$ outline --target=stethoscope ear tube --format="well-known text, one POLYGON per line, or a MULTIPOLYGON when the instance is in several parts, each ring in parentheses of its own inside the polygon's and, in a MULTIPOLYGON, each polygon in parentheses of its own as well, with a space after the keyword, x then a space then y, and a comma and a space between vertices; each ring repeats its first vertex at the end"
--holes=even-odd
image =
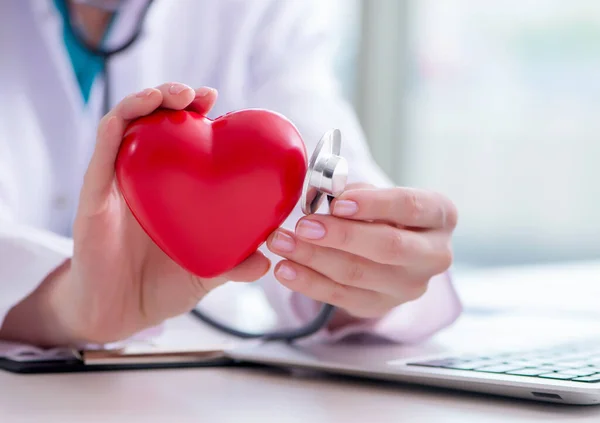
MULTIPOLYGON (((135 28, 130 37, 120 45, 111 49, 106 49, 92 45, 80 31, 78 25, 73 25, 71 19, 72 11, 68 0, 65 0, 68 15, 69 15, 68 23, 76 41, 82 47, 92 54, 102 58, 102 75, 104 82, 102 113, 106 114, 110 111, 111 105, 111 101, 110 97, 111 87, 110 79, 108 71, 108 62, 111 57, 124 51, 135 43, 139 38, 142 32, 146 16, 154 0, 148 0, 148 2, 142 11, 135 28)), ((96 2, 86 1, 78 1, 94 7, 99 7, 96 2)), ((116 11, 111 9, 110 11, 116 11)))
MULTIPOLYGON (((78 25, 73 25, 71 19, 72 11, 68 0, 66 3, 67 11, 69 15, 69 22, 70 28, 74 35, 77 42, 90 53, 94 55, 99 56, 105 59, 122 52, 132 46, 139 38, 142 32, 146 16, 154 0, 148 0, 147 4, 141 12, 133 32, 127 40, 117 47, 110 49, 103 49, 105 48, 95 46, 89 42, 85 36, 80 32, 78 25)), ((88 4, 93 7, 101 7, 90 1, 86 2, 81 0, 80 3, 88 4)), ((105 8, 105 10, 116 12, 118 8, 117 6, 114 10, 112 9, 105 8)))

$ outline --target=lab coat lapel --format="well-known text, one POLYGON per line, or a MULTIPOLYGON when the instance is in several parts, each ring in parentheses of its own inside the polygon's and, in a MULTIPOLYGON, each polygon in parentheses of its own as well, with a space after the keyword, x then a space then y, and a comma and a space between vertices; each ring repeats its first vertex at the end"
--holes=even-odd
POLYGON ((22 3, 22 7, 30 6, 30 11, 18 14, 23 20, 22 24, 31 31, 24 31, 26 37, 21 41, 23 48, 21 48, 24 77, 27 82, 24 86, 30 91, 25 94, 31 100, 32 116, 37 122, 43 135, 47 139, 48 151, 52 158, 51 163, 60 164, 68 160, 69 166, 57 165, 52 171, 54 182, 62 191, 56 195, 72 198, 76 202, 80 187, 81 179, 94 144, 96 122, 98 118, 98 101, 93 99, 93 103, 85 105, 63 41, 62 17, 56 9, 52 0, 31 0, 22 3))
POLYGON ((59 13, 54 7, 52 0, 43 1, 35 0, 29 0, 32 14, 21 14, 26 20, 28 15, 31 20, 27 25, 33 29, 28 36, 39 38, 30 42, 24 41, 24 45, 29 46, 28 52, 22 56, 26 63, 24 68, 29 80, 30 98, 41 100, 32 102, 37 111, 37 115, 42 122, 44 133, 51 134, 56 138, 52 142, 75 140, 79 146, 70 145, 69 148, 77 147, 78 152, 87 141, 81 134, 82 129, 86 127, 84 120, 86 113, 85 105, 79 90, 77 79, 74 73, 64 44, 62 32, 62 19, 59 13), (77 134, 69 133, 74 130, 77 134))
MULTIPOLYGON (((63 36, 63 23, 59 12, 54 6, 53 0, 29 0, 30 8, 30 13, 21 13, 24 19, 32 19, 26 25, 34 30, 29 32, 29 37, 39 38, 23 44, 28 47, 26 56, 29 60, 26 70, 32 75, 32 81, 37 82, 41 77, 45 80, 41 82, 45 85, 43 92, 46 98, 51 98, 55 101, 62 101, 65 97, 68 102, 52 108, 63 115, 67 111, 78 116, 84 109, 84 103, 78 88, 77 81, 64 45, 63 36), (40 68, 40 63, 48 64, 51 68, 44 72, 43 68, 40 68), (37 48, 36 52, 31 52, 31 48, 37 48)), ((40 97, 35 95, 31 98, 40 97)))

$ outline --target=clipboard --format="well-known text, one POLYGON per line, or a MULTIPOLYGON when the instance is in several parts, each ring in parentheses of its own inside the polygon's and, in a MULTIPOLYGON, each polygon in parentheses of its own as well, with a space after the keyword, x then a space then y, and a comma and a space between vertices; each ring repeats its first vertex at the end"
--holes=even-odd
MULTIPOLYGON (((75 358, 68 360, 24 361, 20 361, 8 359, 0 359, 0 370, 18 374, 37 374, 91 372, 96 371, 137 370, 166 369, 196 368, 205 367, 242 366, 241 362, 234 361, 224 355, 222 358, 204 361, 158 362, 149 363, 145 362, 138 363, 134 362, 129 363, 93 365, 87 364, 79 359, 75 358)), ((250 363, 243 363, 244 367, 250 365, 250 363)))
MULTIPOLYGON (((262 365, 245 362, 241 362, 230 357, 227 353, 230 349, 236 348, 240 343, 224 339, 206 339, 203 333, 193 330, 175 330, 171 329, 166 334, 155 339, 140 341, 134 341, 117 348, 81 350, 71 350, 70 353, 57 358, 0 358, 0 370, 21 374, 75 373, 80 372, 132 370, 168 369, 237 366, 253 367, 262 365)), ((248 340, 240 342, 246 344, 248 340)))

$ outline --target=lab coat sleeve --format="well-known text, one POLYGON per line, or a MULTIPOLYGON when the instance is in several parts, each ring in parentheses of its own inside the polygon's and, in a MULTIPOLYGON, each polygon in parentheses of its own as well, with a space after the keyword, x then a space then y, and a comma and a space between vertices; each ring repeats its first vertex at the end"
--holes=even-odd
MULTIPOLYGON (((72 241, 48 231, 39 230, 29 226, 19 225, 12 220, 0 201, 0 325, 2 325, 7 313, 17 304, 33 292, 45 277, 72 255, 72 241)), ((42 352, 33 346, 21 345, 0 341, 0 357, 24 353, 42 352)))
MULTIPOLYGON (((73 249, 73 242, 71 238, 63 237, 49 231, 37 229, 31 226, 18 224, 13 221, 0 200, 0 326, 11 309, 34 291, 37 287, 50 273, 64 262, 72 257, 73 249)), ((36 346, 4 341, 0 341, 0 357, 17 358, 25 354, 30 358, 34 357, 47 359, 72 356, 69 349, 61 348, 42 349, 36 346)), ((85 345, 86 348, 117 348, 133 340, 140 339, 148 339, 161 333, 163 327, 155 327, 139 332, 130 338, 122 341, 104 345, 85 345)))
MULTIPOLYGON (((19 200, 19 194, 16 190, 15 176, 11 166, 12 160, 11 151, 5 144, 6 140, 11 139, 9 128, 0 118, 0 157, 2 164, 0 168, 0 328, 8 312, 16 305, 36 289, 45 277, 72 255, 72 240, 57 235, 49 231, 38 229, 30 225, 24 225, 19 222, 19 210, 23 208, 19 200)), ((33 352, 38 349, 32 346, 21 345, 0 341, 0 357, 22 353, 33 352)))
MULTIPOLYGON (((32 293, 52 271, 71 258, 73 253, 73 239, 42 229, 31 224, 25 224, 19 221, 18 211, 20 207, 12 173, 6 165, 10 161, 5 161, 0 168, 0 327, 2 326, 9 311, 32 293)), ((47 359, 72 355, 69 349, 60 348, 44 349, 35 346, 0 340, 0 357, 18 358, 27 355, 28 359, 37 358, 47 359)), ((153 328, 136 335, 136 337, 146 337, 157 331, 153 328)), ((10 156, 9 151, 0 145, 0 151, 5 159, 10 156)), ((85 345, 92 348, 100 347, 95 345, 85 345)), ((0 127, 0 134, 7 133, 0 127)))
MULTIPOLYGON (((384 174, 371 157, 359 124, 350 105, 343 98, 334 73, 333 59, 336 52, 336 34, 332 29, 329 11, 321 1, 285 2, 273 0, 265 13, 264 21, 258 25, 250 66, 253 87, 249 92, 248 106, 268 108, 279 112, 288 117, 298 128, 307 146, 308 154, 312 152, 323 133, 332 128, 340 128, 342 133, 342 154, 349 162, 350 169, 349 182, 368 182, 380 187, 392 186, 392 181, 384 174)), ((318 336, 335 340, 357 334, 373 334, 397 342, 410 342, 425 338, 452 323, 460 314, 461 306, 449 274, 445 273, 432 278, 427 291, 421 298, 397 307, 381 319, 363 321, 336 331, 324 330, 318 336)), ((270 302, 280 318, 281 325, 287 326, 303 324, 314 318, 320 306, 314 301, 292 292, 276 281, 271 272, 261 283, 270 302)), ((282 226, 291 229, 302 215, 298 206, 282 226)), ((275 262, 281 259, 264 250, 275 262)))

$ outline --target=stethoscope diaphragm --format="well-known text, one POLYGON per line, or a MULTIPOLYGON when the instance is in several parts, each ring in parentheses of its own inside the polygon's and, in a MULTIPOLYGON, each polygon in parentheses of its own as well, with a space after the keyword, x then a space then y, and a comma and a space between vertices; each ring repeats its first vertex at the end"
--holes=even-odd
POLYGON ((325 196, 336 198, 345 190, 348 176, 348 164, 345 158, 340 156, 341 148, 341 132, 337 129, 333 129, 324 134, 315 149, 310 159, 307 173, 304 182, 301 199, 301 208, 303 213, 307 215, 314 213, 318 210, 325 196))

